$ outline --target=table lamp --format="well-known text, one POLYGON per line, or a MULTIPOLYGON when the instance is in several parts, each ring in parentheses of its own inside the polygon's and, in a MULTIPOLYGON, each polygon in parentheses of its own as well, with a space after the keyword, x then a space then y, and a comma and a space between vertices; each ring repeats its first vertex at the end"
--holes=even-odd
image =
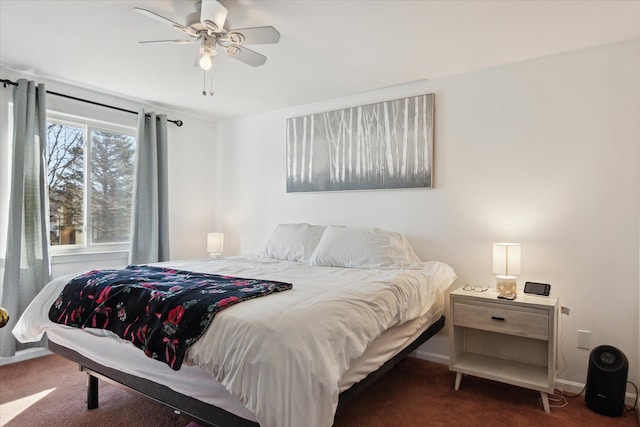
POLYGON ((500 293, 516 293, 516 275, 520 274, 521 248, 520 244, 516 243, 493 243, 493 272, 497 275, 496 280, 496 290, 500 293))
POLYGON ((211 258, 217 258, 221 256, 223 252, 224 244, 224 233, 217 233, 208 233, 207 238, 207 250, 211 258))

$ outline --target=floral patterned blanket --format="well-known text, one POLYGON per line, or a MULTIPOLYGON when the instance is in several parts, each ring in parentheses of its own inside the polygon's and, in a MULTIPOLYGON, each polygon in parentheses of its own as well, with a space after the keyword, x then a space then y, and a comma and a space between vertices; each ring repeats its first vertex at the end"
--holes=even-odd
POLYGON ((121 270, 94 270, 74 278, 67 284, 49 311, 50 321, 79 328, 89 327, 109 330, 143 350, 147 356, 164 362, 175 370, 180 369, 187 349, 203 335, 217 312, 238 302, 293 288, 291 283, 240 278, 142 265, 131 265, 121 270))

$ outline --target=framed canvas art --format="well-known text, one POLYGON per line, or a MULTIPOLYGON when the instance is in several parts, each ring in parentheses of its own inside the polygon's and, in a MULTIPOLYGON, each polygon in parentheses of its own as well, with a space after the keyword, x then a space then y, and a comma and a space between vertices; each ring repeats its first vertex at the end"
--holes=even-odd
POLYGON ((287 119, 287 139, 286 160, 287 192, 301 192, 409 188, 432 188, 434 104, 434 93, 416 96, 287 119))

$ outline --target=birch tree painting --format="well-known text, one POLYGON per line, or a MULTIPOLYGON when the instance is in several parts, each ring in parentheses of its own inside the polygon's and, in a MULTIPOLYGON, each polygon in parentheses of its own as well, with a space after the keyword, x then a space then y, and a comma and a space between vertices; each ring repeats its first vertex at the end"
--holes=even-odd
POLYGON ((432 187, 432 175, 434 93, 345 109, 287 119, 287 192, 298 192, 432 187))

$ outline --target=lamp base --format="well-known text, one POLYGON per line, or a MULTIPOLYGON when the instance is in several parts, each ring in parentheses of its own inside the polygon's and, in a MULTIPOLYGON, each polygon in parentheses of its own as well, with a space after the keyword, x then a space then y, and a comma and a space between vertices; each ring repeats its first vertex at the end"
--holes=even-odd
POLYGON ((516 293, 516 276, 500 275, 496 277, 496 291, 501 294, 508 293, 516 293))
POLYGON ((5 308, 1 307, 0 308, 0 328, 4 327, 8 322, 10 317, 8 312, 5 308))

